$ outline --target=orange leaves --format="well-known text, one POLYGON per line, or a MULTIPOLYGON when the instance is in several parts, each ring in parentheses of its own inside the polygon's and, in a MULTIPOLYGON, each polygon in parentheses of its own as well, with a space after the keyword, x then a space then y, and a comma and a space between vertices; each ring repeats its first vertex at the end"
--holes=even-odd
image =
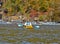
POLYGON ((31 10, 31 13, 29 14, 36 15, 37 13, 37 11, 35 10, 31 10))

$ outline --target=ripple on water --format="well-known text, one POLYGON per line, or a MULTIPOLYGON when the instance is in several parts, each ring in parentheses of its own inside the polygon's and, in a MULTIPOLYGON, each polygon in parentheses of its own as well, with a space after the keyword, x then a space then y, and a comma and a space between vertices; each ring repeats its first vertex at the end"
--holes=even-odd
POLYGON ((0 42, 0 44, 11 44, 13 43, 2 42, 0 42))
POLYGON ((23 41, 22 44, 33 44, 35 43, 27 42, 28 41, 23 41))
POLYGON ((60 44, 58 43, 49 43, 52 44, 60 44))

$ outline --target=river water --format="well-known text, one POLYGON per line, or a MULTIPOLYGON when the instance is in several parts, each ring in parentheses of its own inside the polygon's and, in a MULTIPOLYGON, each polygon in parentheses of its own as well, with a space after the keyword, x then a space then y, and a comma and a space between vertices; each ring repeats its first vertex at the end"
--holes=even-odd
POLYGON ((40 26, 40 29, 36 30, 38 29, 34 30, 36 29, 32 29, 20 28, 15 25, 5 25, 7 26, 3 25, 0 25, 0 44, 60 44, 60 26, 40 26))

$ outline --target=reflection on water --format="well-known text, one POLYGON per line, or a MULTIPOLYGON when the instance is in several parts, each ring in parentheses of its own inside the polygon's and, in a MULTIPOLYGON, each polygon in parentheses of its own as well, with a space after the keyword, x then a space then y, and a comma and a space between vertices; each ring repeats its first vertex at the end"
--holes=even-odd
POLYGON ((13 43, 2 42, 0 42, 0 44, 11 44, 13 43))
POLYGON ((44 29, 42 30, 43 29, 37 30, 31 30, 27 29, 23 30, 25 29, 21 30, 23 29, 20 30, 20 28, 18 29, 7 29, 3 28, 5 29, 0 28, 0 44, 59 44, 60 41, 59 37, 60 39, 60 30, 57 29, 56 31, 56 29, 52 31, 48 29, 44 29))
POLYGON ((25 41, 23 41, 22 44, 32 44, 32 43, 25 41))

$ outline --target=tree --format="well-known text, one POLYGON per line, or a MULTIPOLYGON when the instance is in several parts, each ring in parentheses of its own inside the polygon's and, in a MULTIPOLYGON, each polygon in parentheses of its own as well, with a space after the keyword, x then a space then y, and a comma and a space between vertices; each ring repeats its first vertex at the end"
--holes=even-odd
POLYGON ((48 12, 48 8, 50 7, 52 1, 50 0, 7 0, 7 1, 4 5, 3 7, 7 9, 8 9, 9 12, 7 12, 11 15, 15 13, 17 14, 17 12, 20 12, 26 15, 27 16, 31 15, 30 14, 30 11, 33 9, 37 11, 38 12, 48 12))

